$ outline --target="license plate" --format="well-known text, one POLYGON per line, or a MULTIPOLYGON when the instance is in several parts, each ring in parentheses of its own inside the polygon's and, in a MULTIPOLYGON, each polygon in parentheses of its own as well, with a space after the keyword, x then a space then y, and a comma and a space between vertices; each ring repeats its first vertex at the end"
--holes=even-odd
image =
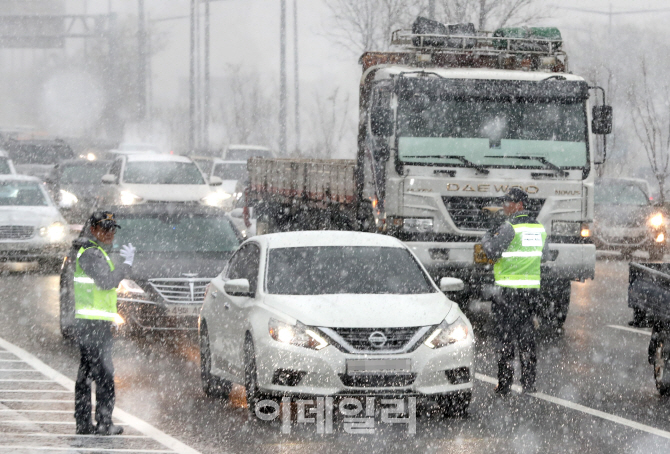
POLYGON ((363 374, 386 373, 411 373, 411 359, 351 359, 346 361, 347 374, 363 374))
POLYGON ((198 316, 200 312, 201 306, 200 304, 194 304, 190 305, 167 305, 166 315, 171 316, 198 316))
POLYGON ((474 247, 474 262, 480 264, 493 264, 494 262, 487 257, 486 253, 485 253, 481 244, 475 244, 474 247))

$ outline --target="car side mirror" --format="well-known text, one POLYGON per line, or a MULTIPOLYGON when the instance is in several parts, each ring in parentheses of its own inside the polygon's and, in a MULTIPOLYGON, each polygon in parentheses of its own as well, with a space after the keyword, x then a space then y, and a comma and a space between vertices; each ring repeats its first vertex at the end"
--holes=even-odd
POLYGON ((252 297, 254 296, 250 290, 250 282, 246 279, 233 279, 235 280, 230 280, 224 283, 224 290, 229 296, 244 297, 252 297))
POLYGON ((443 277, 440 281, 440 290, 445 293, 449 292, 453 292, 460 291, 464 290, 464 283, 461 279, 450 277, 443 277))
POLYGON ((381 137, 390 137, 393 133, 393 110, 388 108, 380 107, 373 107, 370 114, 370 120, 372 133, 376 136, 381 137))
POLYGON ((594 134, 603 135, 611 134, 612 130, 613 118, 613 110, 612 106, 603 105, 601 106, 594 106, 592 112, 592 131, 594 134))
POLYGON ((115 175, 111 174, 106 174, 101 179, 103 184, 115 184, 117 183, 117 179, 115 175))
POLYGON ((219 186, 223 184, 223 180, 219 177, 217 176, 211 176, 209 180, 209 184, 212 186, 219 186))
POLYGON ((235 208, 229 212, 230 216, 236 218, 243 218, 243 208, 235 208))

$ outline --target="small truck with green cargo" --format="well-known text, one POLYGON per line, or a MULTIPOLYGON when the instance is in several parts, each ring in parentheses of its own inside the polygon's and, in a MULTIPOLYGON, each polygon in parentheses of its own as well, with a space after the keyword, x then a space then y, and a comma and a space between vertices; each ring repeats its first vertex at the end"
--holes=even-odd
POLYGON ((391 39, 397 50, 389 52, 366 52, 360 59, 363 70, 360 86, 360 117, 356 160, 267 159, 253 158, 248 161, 250 180, 247 202, 256 209, 258 233, 302 229, 347 229, 373 231, 398 237, 408 245, 435 279, 445 276, 459 277, 466 284, 463 292, 453 296, 465 309, 471 300, 490 298, 493 287, 492 267, 478 243, 485 232, 500 222, 501 196, 513 186, 525 190, 531 198, 526 208, 546 227, 552 259, 544 264, 540 318, 545 325, 562 328, 570 300, 571 282, 595 278, 595 249, 591 237, 594 208, 595 167, 600 163, 597 136, 611 133, 612 109, 604 103, 604 91, 568 71, 568 61, 558 29, 525 28, 478 32, 469 24, 449 26, 419 18, 411 31, 395 31, 391 39), (602 90, 603 103, 596 106, 594 89, 602 90))

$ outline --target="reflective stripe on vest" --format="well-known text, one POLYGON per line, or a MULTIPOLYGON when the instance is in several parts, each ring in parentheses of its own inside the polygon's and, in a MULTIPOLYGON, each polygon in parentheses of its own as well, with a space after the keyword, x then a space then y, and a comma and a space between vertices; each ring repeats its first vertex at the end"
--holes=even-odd
POLYGON ((75 318, 82 319, 115 321, 117 318, 117 298, 116 289, 107 290, 103 290, 97 287, 93 279, 86 274, 79 264, 79 259, 85 251, 92 248, 96 248, 101 251, 111 271, 114 271, 114 265, 106 252, 93 241, 89 240, 91 245, 87 247, 81 247, 77 254, 74 278, 75 312, 75 318))
MULTIPOLYGON (((546 232, 541 224, 509 224, 514 228, 515 234, 514 238, 502 256, 494 265, 495 285, 512 288, 540 288, 541 280, 541 262, 542 252, 546 239, 546 232)), ((529 215, 520 215, 516 218, 526 217, 529 215)))

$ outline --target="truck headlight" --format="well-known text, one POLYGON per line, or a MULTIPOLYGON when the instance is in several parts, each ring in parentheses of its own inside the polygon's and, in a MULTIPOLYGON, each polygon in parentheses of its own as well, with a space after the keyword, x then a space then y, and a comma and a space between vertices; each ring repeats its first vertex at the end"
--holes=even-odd
POLYGON ((649 219, 649 223, 653 228, 658 228, 664 225, 664 218, 662 214, 663 213, 658 213, 654 215, 649 219))
POLYGON ((272 318, 269 320, 268 327, 270 336, 276 341, 283 343, 315 350, 320 350, 328 345, 328 342, 321 336, 313 330, 298 322, 296 325, 291 325, 272 318))
POLYGON ((434 223, 432 218, 403 218, 402 228, 405 232, 414 233, 421 233, 432 232, 434 223))
POLYGON ((216 207, 221 205, 224 201, 232 197, 232 195, 226 192, 213 192, 208 195, 200 201, 206 205, 216 207))
POLYGON ((135 281, 128 279, 123 279, 119 284, 117 288, 117 294, 136 295, 142 295, 146 293, 135 281))
POLYGON ((132 205, 138 203, 140 203, 143 199, 140 197, 128 191, 121 191, 120 194, 120 201, 122 205, 132 205))
POLYGON ((585 238, 591 236, 591 227, 589 223, 578 221, 553 221, 552 226, 552 234, 558 236, 580 236, 585 238))
POLYGON ((42 227, 40 230, 40 235, 43 237, 48 237, 50 241, 54 242, 59 241, 63 239, 65 235, 65 226, 60 222, 55 222, 47 227, 42 227))
POLYGON ((467 324, 459 317, 455 322, 450 324, 445 321, 442 322, 424 342, 424 345, 432 349, 443 347, 448 345, 466 340, 469 332, 467 324))

